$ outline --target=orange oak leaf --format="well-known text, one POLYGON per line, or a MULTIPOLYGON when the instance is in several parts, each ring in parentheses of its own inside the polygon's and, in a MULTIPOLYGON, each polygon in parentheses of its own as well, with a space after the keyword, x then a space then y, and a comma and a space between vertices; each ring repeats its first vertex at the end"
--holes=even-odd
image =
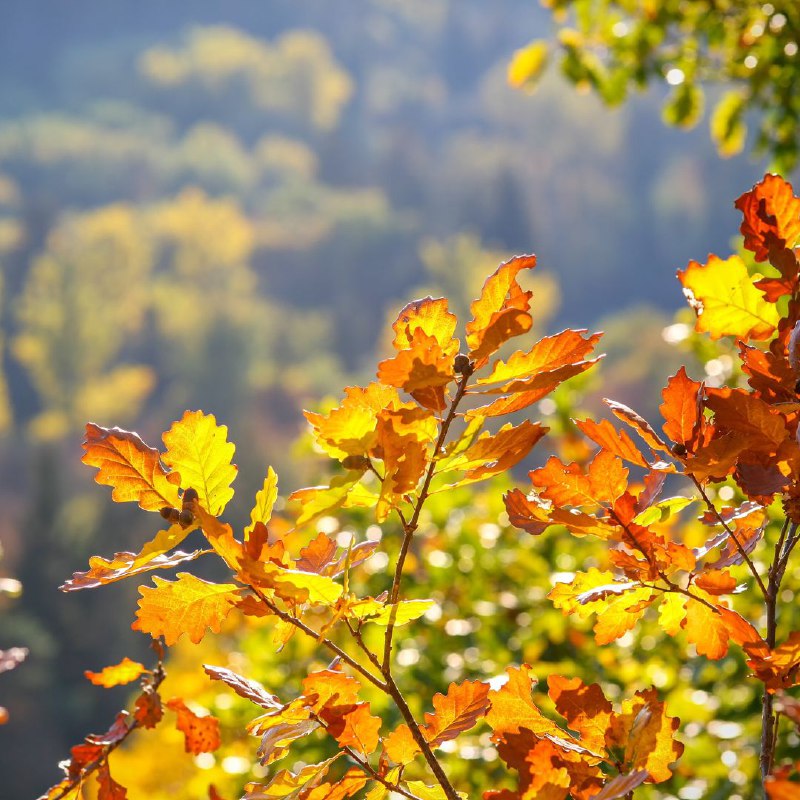
POLYGON ((464 480, 458 483, 478 481, 509 470, 523 459, 543 436, 547 433, 548 429, 540 424, 526 420, 516 426, 507 423, 494 434, 486 432, 480 436, 461 454, 447 463, 445 467, 448 471, 456 469, 465 471, 464 480))
POLYGON ((448 302, 446 298, 433 298, 429 296, 425 298, 412 301, 401 310, 392 326, 395 333, 392 345, 398 351, 413 349, 414 336, 417 331, 421 331, 428 336, 432 337, 443 349, 451 348, 457 324, 457 317, 448 310, 448 302))
POLYGON ((685 368, 681 367, 675 375, 669 378, 667 385, 662 392, 663 402, 659 408, 665 421, 663 428, 664 432, 673 442, 681 444, 691 450, 702 421, 702 403, 704 384, 690 379, 687 374, 685 368))
POLYGON ((597 620, 594 627, 595 639, 598 644, 607 644, 618 639, 634 627, 654 599, 654 591, 648 587, 632 588, 613 599, 606 599, 602 608, 598 612, 597 620))
POLYGON ((146 445, 136 433, 116 428, 107 429, 89 422, 86 426, 86 438, 83 444, 84 453, 82 463, 99 468, 94 480, 100 484, 112 486, 112 499, 117 502, 136 501, 142 509, 156 512, 166 506, 173 507, 179 504, 179 491, 174 482, 177 476, 169 474, 162 465, 158 451, 146 445))
POLYGON ((302 697, 276 709, 270 710, 250 722, 247 727, 248 732, 262 738, 257 754, 262 764, 267 765, 283 757, 291 743, 320 727, 320 723, 312 717, 312 711, 308 706, 308 698, 302 697))
POLYGON ((384 739, 384 744, 385 752, 394 764, 403 765, 410 763, 421 751, 409 728, 405 723, 401 723, 397 728, 384 739))
POLYGON ((782 247, 791 247, 800 236, 800 199, 795 196, 791 184, 777 174, 766 174, 763 179, 735 201, 735 206, 744 214, 740 230, 744 238, 744 247, 754 252, 756 261, 764 261, 776 244, 782 247))
POLYGON ((630 796, 634 789, 641 785, 648 777, 648 772, 645 770, 635 770, 629 773, 619 775, 608 782, 598 794, 592 796, 592 800, 614 800, 630 796))
POLYGON ((540 534, 552 525, 561 525, 567 527, 575 536, 594 535, 604 539, 610 539, 615 533, 615 528, 591 515, 555 506, 547 506, 537 499, 529 499, 520 489, 513 489, 503 496, 510 523, 534 535, 540 534))
POLYGON ((478 368, 506 341, 531 329, 532 321, 529 311, 531 292, 522 290, 517 281, 517 274, 524 269, 533 269, 537 263, 534 255, 522 255, 502 264, 485 282, 480 297, 471 304, 472 320, 466 324, 466 340, 470 351, 469 355, 478 368))
POLYGON ((639 436, 654 450, 666 452, 670 452, 668 447, 661 439, 649 423, 637 413, 627 406, 621 403, 605 398, 603 401, 616 417, 634 429, 639 436))
POLYGON ((237 467, 231 462, 236 447, 227 440, 227 426, 217 424, 214 415, 206 415, 201 411, 186 411, 180 421, 174 422, 169 431, 165 432, 162 438, 167 449, 163 457, 165 463, 180 474, 182 489, 194 488, 198 493, 200 504, 210 513, 217 517, 235 493, 230 485, 236 477, 237 467))
POLYGON ((709 569, 698 575, 695 579, 695 585, 699 588, 711 595, 722 595, 732 593, 736 587, 736 581, 730 573, 726 571, 715 569, 709 569))
POLYGON ((489 706, 488 695, 490 686, 486 683, 468 680, 460 684, 450 683, 446 695, 435 694, 432 701, 435 710, 433 714, 425 712, 425 724, 421 731, 432 747, 437 747, 447 741, 454 739, 461 733, 473 727, 481 717, 485 716, 489 706))
POLYGON ((771 691, 790 688, 798 684, 800 676, 800 631, 793 631, 782 644, 770 650, 755 643, 745 647, 751 658, 748 663, 758 679, 765 683, 766 687, 771 691))
POLYGON ((339 669, 326 669, 310 673, 302 681, 303 692, 308 708, 318 711, 330 703, 341 706, 352 706, 356 704, 361 686, 360 682, 352 676, 345 673, 339 669))
POLYGON ((177 716, 176 725, 177 729, 183 733, 185 739, 184 744, 186 753, 198 754, 212 752, 219 748, 221 741, 219 729, 219 720, 211 715, 199 716, 190 710, 181 698, 172 698, 165 703, 169 709, 175 712, 177 716))
POLYGON ((641 467, 648 467, 649 463, 642 454, 625 430, 616 428, 607 420, 602 420, 598 422, 588 419, 583 421, 575 420, 575 424, 586 436, 597 444, 603 450, 641 467))
POLYGON ((705 405, 714 412, 714 423, 721 430, 734 432, 748 438, 748 452, 758 451, 770 455, 776 452, 787 437, 787 430, 784 417, 772 409, 766 402, 743 390, 725 388, 710 390, 705 405))
POLYGON ((163 637, 168 646, 174 644, 186 632, 193 643, 199 643, 208 629, 218 634, 225 619, 238 599, 240 588, 233 584, 216 584, 207 582, 189 573, 178 573, 177 580, 173 582, 154 576, 155 587, 141 586, 139 590, 141 597, 138 602, 137 618, 131 628, 150 634, 155 638, 163 637))
POLYGON ((381 411, 399 402, 399 396, 396 388, 378 383, 372 383, 365 387, 346 387, 344 401, 326 415, 305 411, 305 416, 311 425, 316 442, 332 457, 342 459, 349 455, 366 455, 376 441, 376 423, 378 415, 381 411))
POLYGON ((565 466, 556 456, 551 456, 544 466, 529 473, 533 486, 543 489, 541 494, 556 506, 593 507, 601 504, 613 502, 623 494, 627 488, 628 470, 622 466, 621 460, 608 452, 599 451, 585 472, 577 462, 565 466))
POLYGON ((554 382, 558 383, 586 369, 592 363, 585 360, 587 355, 593 351, 602 334, 596 333, 586 336, 587 330, 568 329, 556 334, 545 337, 535 343, 528 352, 516 351, 506 361, 498 360, 488 375, 480 377, 476 382, 480 386, 488 384, 502 383, 504 385, 491 391, 499 393, 516 392, 539 388, 554 382), (574 372, 569 372, 569 368, 575 368, 574 372))
MULTIPOLYGON (((713 660, 718 660, 727 654, 730 635, 729 631, 721 615, 700 600, 689 599, 686 604, 686 616, 682 624, 687 634, 688 640, 695 645, 699 655, 704 655, 713 660)), ((705 595, 706 600, 710 597, 705 595)))
POLYGON ((370 714, 370 703, 360 703, 353 706, 327 706, 319 712, 319 716, 325 723, 327 730, 336 740, 341 747, 351 747, 361 754, 367 756, 373 753, 377 747, 379 739, 379 732, 382 724, 381 719, 370 714))
POLYGON ((335 784, 326 782, 312 789, 310 793, 304 796, 304 800, 343 800, 354 795, 366 785, 368 778, 359 767, 351 767, 335 784))
POLYGON ((566 719, 569 727, 580 735, 581 743, 587 748, 601 753, 605 747, 605 738, 613 712, 612 705, 605 697, 600 686, 596 684, 586 685, 578 678, 569 679, 556 675, 548 676, 549 694, 559 714, 566 719))
POLYGON ((120 663, 106 667, 99 672, 85 671, 84 675, 92 684, 109 688, 118 685, 122 685, 127 684, 135 680, 148 670, 141 663, 133 661, 126 656, 120 663))
POLYGON ((531 693, 534 682, 529 665, 525 664, 518 668, 510 667, 506 670, 509 679, 500 688, 489 693, 491 706, 485 717, 493 732, 492 737, 493 741, 499 741, 507 734, 515 734, 524 728, 537 736, 552 735, 560 737, 565 734, 555 723, 543 716, 533 701, 531 693))

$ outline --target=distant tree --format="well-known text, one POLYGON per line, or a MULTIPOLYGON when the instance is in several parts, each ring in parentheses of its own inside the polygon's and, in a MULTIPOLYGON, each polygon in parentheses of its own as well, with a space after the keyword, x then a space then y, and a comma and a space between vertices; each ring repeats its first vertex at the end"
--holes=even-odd
POLYGON ((744 150, 747 139, 747 117, 751 117, 759 132, 751 147, 757 153, 767 153, 782 171, 796 166, 800 144, 800 96, 797 91, 800 63, 797 58, 800 35, 800 6, 792 0, 765 2, 758 0, 671 0, 637 3, 626 0, 542 0, 544 6, 551 7, 558 32, 553 41, 537 40, 516 53, 508 71, 511 83, 520 87, 533 87, 551 55, 557 57, 565 77, 580 88, 592 88, 611 106, 625 100, 631 88, 642 89, 653 83, 663 82, 671 89, 663 108, 664 121, 674 126, 693 127, 703 115, 704 89, 719 83, 724 91, 714 93, 715 101, 710 120, 711 135, 722 155, 729 156, 744 150))

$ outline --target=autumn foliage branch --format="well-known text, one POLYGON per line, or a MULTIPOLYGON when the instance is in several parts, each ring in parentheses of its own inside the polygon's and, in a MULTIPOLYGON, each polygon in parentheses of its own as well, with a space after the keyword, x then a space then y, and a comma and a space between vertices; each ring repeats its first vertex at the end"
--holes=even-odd
MULTIPOLYGON (((399 518, 401 537, 384 592, 360 597, 354 588, 359 568, 380 545, 370 538, 343 547, 322 532, 294 548, 285 523, 276 525, 277 478, 271 467, 256 497, 249 523, 238 537, 221 517, 232 496, 234 446, 213 416, 189 411, 163 435, 164 450, 151 449, 135 433, 88 424, 84 458, 118 502, 132 501, 171 523, 138 551, 91 558, 89 571, 75 574, 62 588, 71 592, 182 565, 214 553, 229 570, 231 583, 211 583, 186 572, 142 586, 134 628, 169 646, 185 634, 196 644, 234 613, 273 623, 278 651, 299 631, 335 658, 327 668, 309 672, 297 697, 281 700, 255 680, 223 667, 205 665, 208 677, 224 683, 258 710, 247 731, 260 738, 257 758, 267 768, 288 754, 292 743, 319 732, 335 742, 335 755, 316 763, 271 773, 266 782, 247 784, 246 799, 342 800, 366 791, 367 800, 381 800, 390 791, 412 800, 455 800, 466 795, 452 784, 441 747, 485 723, 497 754, 515 777, 509 788, 485 788, 483 800, 609 800, 631 796, 641 784, 667 782, 685 746, 674 738, 679 726, 653 688, 641 688, 615 707, 597 684, 585 685, 579 677, 547 676, 547 694, 562 723, 542 712, 532 693, 536 682, 530 665, 511 666, 498 684, 466 679, 429 699, 434 711, 415 718, 404 692, 424 693, 422 687, 402 687, 392 665, 395 629, 418 622, 434 601, 403 598, 403 577, 428 498, 508 472, 526 457, 548 430, 536 421, 497 423, 534 405, 565 381, 591 368, 600 334, 565 329, 504 357, 501 347, 532 330, 531 295, 518 280, 536 265, 534 256, 520 256, 502 264, 486 281, 461 338, 446 299, 425 298, 408 304, 394 321, 393 355, 378 364, 376 383, 347 389, 342 403, 326 414, 306 412, 316 445, 340 465, 330 484, 292 492, 294 537, 320 517, 348 508, 373 509, 378 524, 399 518), (384 694, 404 720, 392 729, 372 711, 366 690, 384 694), (191 552, 178 549, 195 530, 205 543, 191 552)), ((763 686, 761 765, 763 786, 773 800, 793 792, 792 765, 774 765, 782 718, 797 726, 800 716, 787 693, 800 674, 800 630, 779 637, 778 614, 782 583, 800 526, 800 402, 800 267, 795 245, 800 237, 800 202, 784 179, 770 175, 738 199, 745 245, 771 274, 752 274, 740 256, 691 263, 678 276, 703 334, 736 339, 747 385, 712 387, 679 370, 662 391, 663 435, 628 406, 608 400, 609 412, 621 423, 577 419, 574 426, 597 447, 593 458, 566 464, 554 455, 530 473, 530 487, 510 490, 504 498, 510 524, 537 537, 550 528, 607 543, 608 569, 591 568, 553 586, 549 598, 564 614, 595 619, 596 643, 608 645, 628 633, 651 608, 665 636, 686 638, 700 658, 721 659, 732 645, 740 648, 755 679, 763 686), (737 612, 732 597, 741 591, 759 592, 767 629, 737 612), (692 507, 709 533, 702 547, 689 547, 681 529, 692 507), (738 503, 717 506, 712 487, 726 481, 738 503), (752 553, 773 537, 772 558, 766 573, 752 553), (783 525, 773 526, 770 507, 781 497, 783 525), (661 499, 668 480, 688 493, 661 499)), ((97 774, 100 800, 120 800, 126 793, 111 777, 108 755, 135 728, 156 725, 154 706, 164 674, 160 666, 145 679, 133 723, 121 716, 107 736, 74 747, 64 780, 43 796, 48 800, 74 795, 89 774, 97 774)), ((168 700, 190 752, 210 752, 220 743, 213 716, 194 714, 181 698, 168 700)), ((143 674, 124 662, 101 672, 101 686, 134 680, 143 674)))

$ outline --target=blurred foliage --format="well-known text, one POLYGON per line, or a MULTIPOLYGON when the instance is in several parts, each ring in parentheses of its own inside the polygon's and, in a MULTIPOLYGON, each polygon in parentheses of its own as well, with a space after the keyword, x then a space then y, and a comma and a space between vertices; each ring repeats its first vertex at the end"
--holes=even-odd
MULTIPOLYGON (((730 235, 726 203, 757 177, 761 167, 715 160, 705 138, 678 139, 648 123, 658 98, 645 98, 610 115, 596 100, 567 93, 563 80, 548 75, 530 99, 506 85, 507 59, 532 31, 545 30, 546 15, 528 0, 354 0, 340 5, 274 0, 267 15, 259 4, 162 4, 146 12, 97 0, 10 2, 5 9, 0 68, 0 493, 5 513, 0 521, 7 566, 26 586, 25 598, 0 618, 0 646, 27 645, 33 654, 24 668, 4 678, 13 724, 0 731, 0 772, 12 796, 33 796, 47 781, 29 755, 36 740, 42 763, 55 765, 76 735, 104 724, 115 703, 98 699, 81 672, 144 645, 118 624, 118 608, 132 606, 133 598, 110 588, 100 606, 58 597, 55 587, 87 558, 101 538, 115 537, 111 551, 130 548, 142 529, 89 485, 73 454, 86 420, 147 430, 147 420, 170 421, 189 405, 213 412, 230 424, 241 472, 237 497, 251 497, 258 486, 242 484, 271 461, 288 487, 316 481, 319 467, 308 447, 291 447, 302 427, 301 408, 368 375, 387 315, 414 294, 449 294, 462 314, 484 276, 505 254, 536 251, 540 264, 533 281, 539 334, 571 324, 607 327, 609 357, 601 368, 627 403, 649 412, 674 352, 661 338, 670 310, 680 302, 673 269, 730 235), (660 308, 631 319, 607 316, 638 301, 660 308), (632 342, 647 342, 647 355, 637 359, 632 342)), ((590 375, 559 391, 546 411, 564 452, 586 454, 568 422, 583 393, 598 394, 600 379, 590 375)), ((548 550, 530 564, 526 586, 546 586, 548 550)), ((444 645, 419 639, 420 662, 444 658, 444 645)), ((271 683, 274 658, 264 645, 253 669, 271 683)), ((477 543, 474 522, 464 522, 481 562, 499 555, 477 543)), ((557 657, 586 659, 576 645, 563 643, 557 657)), ((521 642, 509 650, 508 661, 528 657, 521 642)), ((478 641, 495 623, 484 624, 467 638, 478 641)), ((260 633, 239 649, 257 651, 260 633)), ((429 566, 446 583, 452 572, 429 566)), ((542 606, 529 614, 538 627, 542 606)))
POLYGON ((797 92, 800 10, 794 0, 770 2, 758 0, 644 0, 543 0, 543 5, 552 10, 557 33, 552 43, 540 38, 517 52, 509 68, 509 79, 514 86, 533 89, 545 68, 548 58, 555 55, 566 78, 580 88, 593 89, 608 105, 623 103, 631 89, 642 89, 652 82, 670 87, 663 108, 663 118, 669 125, 694 127, 703 116, 706 91, 715 84, 722 88, 711 92, 714 101, 709 130, 721 156, 731 156, 744 150, 748 136, 748 120, 756 122, 757 134, 752 145, 757 153, 768 153, 779 171, 785 172, 796 167, 800 145, 798 130, 800 107, 797 92))

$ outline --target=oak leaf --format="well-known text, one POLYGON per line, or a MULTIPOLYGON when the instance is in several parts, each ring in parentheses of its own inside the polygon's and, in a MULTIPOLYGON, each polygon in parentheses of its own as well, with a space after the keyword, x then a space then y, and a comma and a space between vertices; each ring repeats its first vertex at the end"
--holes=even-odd
POLYGON ((477 369, 506 341, 530 330, 533 321, 529 312, 531 292, 522 290, 517 281, 517 274, 524 269, 533 269, 537 263, 534 255, 523 255, 504 263, 485 281, 479 298, 471 303, 472 320, 466 324, 466 341, 470 350, 469 357, 476 362, 477 369))
POLYGON ((157 511, 166 506, 173 507, 180 504, 178 489, 174 482, 175 476, 168 473, 161 463, 158 451, 146 445, 136 433, 116 428, 107 429, 89 422, 86 426, 86 438, 83 444, 84 452, 82 463, 99 468, 94 480, 98 483, 113 486, 112 499, 118 502, 136 501, 144 510, 157 511))
POLYGON ((269 468, 262 487, 256 494, 255 503, 251 513, 251 519, 250 524, 244 529, 244 537, 247 541, 251 535, 257 524, 261 523, 266 526, 269 522, 271 518, 274 505, 277 499, 277 476, 271 466, 269 468))
POLYGON ((106 759, 97 771, 96 776, 98 787, 98 800, 126 800, 127 796, 127 791, 124 786, 115 781, 111 775, 109 765, 106 759))
POLYGON ((211 752, 219 748, 221 742, 219 730, 219 720, 211 715, 199 716, 189 709, 181 698, 172 698, 166 702, 166 706, 177 714, 176 728, 184 734, 184 741, 185 751, 196 755, 211 752))
POLYGON ((319 712, 319 717, 325 722, 327 730, 336 740, 341 747, 351 747, 364 756, 368 756, 374 752, 378 744, 381 719, 370 714, 370 703, 360 703, 352 706, 327 706, 319 712))
POLYGON ((85 671, 84 675, 92 684, 108 688, 119 685, 127 684, 135 680, 148 670, 141 663, 133 661, 126 656, 122 661, 115 665, 106 667, 99 672, 85 671))
POLYGON ((763 179, 735 201, 735 206, 744 214, 740 230, 744 238, 744 247, 754 252, 756 261, 764 261, 776 245, 783 247, 791 247, 800 236, 800 199, 795 197, 791 184, 777 174, 766 174, 763 179))
POLYGON ((384 738, 384 750, 393 763, 400 765, 405 765, 411 762, 421 751, 409 728, 405 723, 401 723, 394 731, 384 738))
POLYGON ((691 260, 685 271, 678 271, 678 277, 684 288, 684 293, 697 315, 695 330, 701 333, 708 333, 713 340, 729 335, 744 340, 752 339, 761 340, 770 338, 776 329, 780 316, 775 305, 767 301, 755 286, 742 259, 735 255, 723 260, 714 255, 709 255, 707 263, 703 265, 691 260))
POLYGON ((177 580, 173 582, 154 576, 155 587, 141 586, 139 590, 141 597, 138 602, 139 610, 132 628, 150 634, 155 638, 163 636, 167 646, 174 644, 186 632, 193 643, 199 643, 208 629, 218 634, 225 619, 238 598, 240 588, 233 584, 216 584, 207 582, 189 573, 178 573, 177 580))
POLYGON ((590 750, 601 752, 605 747, 605 738, 613 712, 612 705, 605 697, 600 686, 596 684, 586 685, 578 678, 569 679, 556 675, 548 676, 549 695, 559 714, 565 718, 570 729, 575 731, 580 735, 581 743, 590 750))
MULTIPOLYGON (((686 602, 686 616, 682 624, 687 634, 688 640, 695 645, 699 655, 704 655, 713 660, 718 660, 727 654, 730 635, 727 627, 721 615, 700 600, 692 598, 686 602)), ((705 594, 704 599, 708 600, 709 596, 705 594)))
POLYGON ((681 367, 676 374, 668 379, 667 385, 662 392, 663 402, 659 408, 665 421, 663 427, 664 432, 673 442, 681 444, 691 450, 702 421, 702 403, 704 384, 690 379, 687 374, 685 368, 681 367))
POLYGON ((505 735, 518 733, 523 728, 538 736, 550 734, 560 737, 564 732, 553 722, 545 717, 534 703, 531 693, 534 682, 529 665, 525 664, 518 668, 510 666, 506 671, 508 679, 499 689, 490 691, 489 698, 491 705, 486 715, 486 719, 493 731, 492 737, 493 741, 501 741, 505 735))
POLYGON ((206 415, 201 411, 186 411, 181 420, 174 422, 169 431, 165 432, 162 438, 167 449, 163 457, 165 463, 180 474, 182 489, 194 488, 198 493, 199 502, 207 511, 215 516, 219 515, 233 496, 234 492, 230 485, 237 475, 237 467, 231 462, 236 447, 227 440, 227 426, 217 424, 214 415, 206 415))
POLYGON ((128 552, 117 552, 111 560, 98 556, 89 557, 89 569, 85 572, 77 572, 58 588, 66 592, 96 587, 114 582, 149 571, 176 566, 196 559, 204 553, 199 550, 191 552, 176 551, 170 554, 163 553, 153 556, 144 556, 128 552))
POLYGON ((461 733, 473 727, 489 710, 489 685, 483 682, 466 680, 460 684, 450 683, 446 695, 435 694, 432 701, 435 710, 433 714, 425 712, 425 724, 422 728, 423 734, 432 747, 439 747, 442 743, 454 739, 461 733))
POLYGON ((589 419, 581 421, 576 419, 575 423, 580 430, 603 450, 641 467, 648 467, 649 463, 624 429, 617 429, 607 420, 602 420, 598 423, 589 419))
POLYGON ((665 703, 658 700, 655 688, 637 692, 634 698, 623 701, 621 713, 615 714, 610 727, 607 740, 608 745, 624 749, 624 763, 628 770, 646 770, 653 782, 662 782, 672 777, 670 765, 679 759, 685 747, 673 737, 680 724, 678 717, 667 717, 665 703))

